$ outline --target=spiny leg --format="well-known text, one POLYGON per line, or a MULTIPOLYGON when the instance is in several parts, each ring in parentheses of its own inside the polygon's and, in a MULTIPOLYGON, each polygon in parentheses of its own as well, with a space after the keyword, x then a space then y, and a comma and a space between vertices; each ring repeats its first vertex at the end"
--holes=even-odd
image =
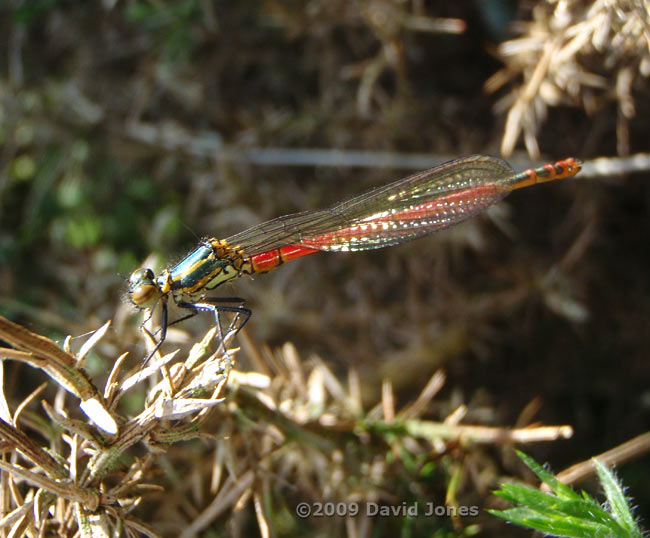
MULTIPOLYGON (((251 311, 248 309, 242 307, 245 302, 243 298, 237 297, 217 297, 213 298, 203 298, 201 302, 208 303, 208 304, 215 303, 215 307, 219 303, 237 303, 245 310, 249 311, 245 320, 237 330, 239 331, 250 317, 251 311)), ((196 316, 201 310, 206 310, 206 309, 196 309, 186 305, 202 304, 200 303, 190 303, 184 302, 178 304, 184 308, 191 309, 190 313, 180 318, 170 322, 168 326, 171 326, 196 316)), ((232 323, 229 327, 228 332, 232 329, 232 323)), ((207 309, 208 310, 212 311, 212 308, 207 309)))
POLYGON ((219 315, 220 312, 229 312, 237 314, 229 325, 226 334, 227 337, 233 330, 235 335, 239 332, 250 318, 252 314, 251 310, 245 307, 241 306, 243 299, 234 297, 218 298, 204 298, 202 302, 193 303, 183 302, 178 303, 179 307, 188 309, 194 311, 184 318, 191 317, 200 311, 208 311, 214 314, 217 331, 217 335, 225 353, 230 358, 227 349, 219 315), (229 306, 220 304, 224 302, 240 303, 240 306, 229 306), (240 317, 244 317, 241 322, 237 323, 240 317))
POLYGON ((226 337, 233 329, 235 335, 241 330, 250 318, 253 312, 250 309, 243 306, 245 300, 239 297, 218 297, 213 298, 207 298, 203 300, 209 304, 214 304, 219 309, 223 311, 233 312, 237 314, 229 325, 226 333, 226 337), (235 303, 239 306, 230 307, 219 304, 224 303, 235 303), (237 322, 242 315, 244 319, 237 326, 237 322))
MULTIPOLYGON (((141 366, 141 371, 153 356, 160 348, 166 339, 168 323, 168 306, 166 300, 162 300, 162 307, 160 329, 159 328, 160 336, 153 349, 145 358, 141 366)), ((146 331, 153 339, 155 342, 155 336, 151 334, 149 330, 144 326, 146 322, 150 320, 153 314, 153 308, 151 308, 149 315, 141 324, 141 330, 146 331)), ((159 334, 157 330, 155 334, 159 334)))

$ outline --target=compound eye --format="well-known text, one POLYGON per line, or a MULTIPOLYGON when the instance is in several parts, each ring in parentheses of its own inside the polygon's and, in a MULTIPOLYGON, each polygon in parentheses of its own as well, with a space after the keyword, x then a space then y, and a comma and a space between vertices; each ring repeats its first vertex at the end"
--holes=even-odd
POLYGON ((129 297, 132 303, 137 306, 142 308, 150 306, 160 297, 161 293, 158 287, 154 281, 155 276, 152 270, 147 268, 142 268, 133 272, 129 279, 129 297))
POLYGON ((152 270, 148 268, 141 268, 136 270, 130 275, 129 280, 129 287, 135 287, 145 282, 153 282, 155 276, 152 270))

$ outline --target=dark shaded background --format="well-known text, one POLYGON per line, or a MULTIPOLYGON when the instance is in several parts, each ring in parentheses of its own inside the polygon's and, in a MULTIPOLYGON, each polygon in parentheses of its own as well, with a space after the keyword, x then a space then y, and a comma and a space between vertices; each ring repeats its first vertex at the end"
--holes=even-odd
MULTIPOLYGON (((403 22, 409 4, 387 2, 259 2, 85 3, 46 0, 8 3, 0 12, 0 97, 0 314, 56 337, 87 332, 114 317, 113 342, 131 341, 135 358, 144 351, 135 345, 138 320, 123 303, 126 277, 153 251, 158 268, 181 257, 202 235, 225 237, 274 216, 329 204, 410 172, 397 169, 261 165, 202 153, 201 141, 220 142, 230 148, 339 148, 457 156, 474 153, 498 154, 505 118, 492 112, 497 96, 483 92, 484 81, 500 68, 495 45, 510 36, 508 22, 529 16, 531 2, 414 2, 427 17, 454 17, 466 21, 467 31, 458 35, 418 31, 403 22), (365 110, 358 98, 364 75, 384 52, 395 58, 380 69, 365 110)), ((224 293, 244 296, 255 314, 245 330, 254 340, 276 346, 291 340, 305 358, 316 353, 343 375, 352 366, 360 371, 369 400, 376 400, 382 378, 389 375, 402 402, 414 398, 435 370, 444 366, 450 379, 437 401, 438 413, 468 403, 467 423, 513 425, 525 405, 538 396, 543 404, 535 420, 575 427, 573 439, 525 448, 557 470, 605 450, 647 430, 650 395, 647 389, 650 311, 648 177, 640 174, 546 185, 515 194, 487 216, 427 239, 386 250, 356 254, 320 254, 289 264, 277 272, 233 284, 224 293)), ((585 159, 616 153, 617 108, 604 106, 588 115, 575 106, 551 108, 537 139, 549 160, 571 155, 585 159)), ((630 152, 647 151, 647 86, 636 88, 637 115, 630 125, 630 152)), ((642 508, 649 500, 647 457, 618 469, 642 508)), ((196 335, 211 321, 205 318, 179 327, 196 335)), ((504 466, 498 449, 485 456, 504 466)), ((518 472, 506 463, 503 473, 518 472)))

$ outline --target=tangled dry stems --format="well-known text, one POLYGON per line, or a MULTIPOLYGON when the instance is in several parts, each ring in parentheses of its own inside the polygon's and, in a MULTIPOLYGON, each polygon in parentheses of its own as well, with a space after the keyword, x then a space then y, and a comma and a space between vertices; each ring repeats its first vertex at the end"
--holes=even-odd
MULTIPOLYGON (((44 413, 35 411, 35 400, 47 387, 43 384, 11 411, 5 398, 0 428, 7 460, 2 462, 4 503, 12 509, 0 522, 0 526, 22 535, 59 536, 169 535, 194 536, 224 515, 232 516, 252 501, 261 535, 268 537, 277 506, 288 500, 276 493, 287 489, 289 497, 380 502, 394 495, 407 461, 419 461, 418 468, 455 450, 456 468, 462 470, 462 447, 478 443, 507 443, 545 440, 571 436, 570 427, 508 429, 459 424, 466 412, 462 405, 442 423, 421 419, 445 381, 442 373, 435 374, 414 402, 396 411, 390 381, 384 382, 382 401, 366 412, 361 401, 360 381, 353 370, 345 387, 321 360, 314 359, 307 365, 289 344, 276 354, 262 352, 269 373, 245 372, 235 369, 236 348, 227 351, 215 342, 215 327, 181 359, 170 365, 181 353, 158 357, 146 368, 123 374, 126 353, 117 358, 102 395, 81 368, 84 358, 107 332, 109 323, 96 332, 76 354, 3 318, 0 322, 0 337, 12 345, 1 350, 3 356, 44 370, 59 387, 54 398, 41 401, 44 413), (149 384, 140 413, 125 418, 119 404, 127 393, 149 384), (80 406, 96 426, 79 419, 78 404, 65 393, 72 393, 83 401, 80 406), (150 509, 141 509, 155 525, 136 516, 142 503, 150 509), (180 442, 202 438, 198 457, 194 445, 180 442), (163 373, 158 383, 150 380, 155 371, 163 373)), ((456 492, 447 493, 447 504, 457 503, 456 492)))
POLYGON ((618 110, 618 154, 629 155, 629 122, 636 114, 632 92, 635 87, 645 83, 650 71, 650 3, 646 0, 597 0, 593 2, 578 0, 548 0, 535 5, 530 22, 519 23, 521 37, 501 43, 498 54, 506 66, 486 81, 486 89, 492 93, 511 81, 516 82, 496 104, 497 112, 507 112, 507 121, 501 147, 502 155, 511 155, 521 134, 528 152, 533 159, 539 158, 540 152, 536 135, 546 118, 549 108, 562 104, 581 106, 590 116, 614 100, 618 110))

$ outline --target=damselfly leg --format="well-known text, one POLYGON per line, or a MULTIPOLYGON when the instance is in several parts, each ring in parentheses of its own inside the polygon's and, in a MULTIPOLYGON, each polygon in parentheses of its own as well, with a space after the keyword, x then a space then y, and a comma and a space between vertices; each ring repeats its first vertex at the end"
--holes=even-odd
POLYGON ((187 302, 179 302, 177 306, 192 311, 189 314, 173 322, 172 324, 185 320, 194 316, 200 312, 210 312, 214 315, 217 332, 217 337, 225 352, 227 353, 225 341, 231 333, 234 337, 244 326, 250 318, 252 314, 251 310, 243 306, 244 299, 233 297, 214 297, 206 297, 200 302, 191 303, 187 302), (220 314, 222 313, 231 313, 235 314, 227 329, 224 334, 220 314), (231 306, 223 304, 224 302, 229 303, 240 303, 236 306, 231 306))
POLYGON ((250 309, 243 306, 244 299, 237 297, 208 297, 199 302, 192 303, 180 301, 176 305, 191 312, 169 323, 168 305, 166 297, 161 299, 161 313, 160 328, 153 334, 144 326, 151 317, 153 308, 141 325, 141 329, 147 333, 156 344, 143 361, 142 368, 146 365, 161 347, 166 340, 168 327, 189 319, 202 312, 211 312, 214 316, 219 344, 226 350, 225 339, 231 334, 235 336, 244 326, 250 318, 252 313, 250 309), (235 313, 235 315, 224 333, 221 321, 220 313, 235 313), (223 303, 235 303, 235 307, 223 303))

